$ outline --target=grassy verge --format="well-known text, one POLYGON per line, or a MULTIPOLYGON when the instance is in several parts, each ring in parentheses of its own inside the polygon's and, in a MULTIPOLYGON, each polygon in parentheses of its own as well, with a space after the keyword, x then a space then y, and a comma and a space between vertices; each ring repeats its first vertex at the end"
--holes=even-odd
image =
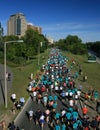
POLYGON ((83 56, 79 55, 74 55, 70 53, 66 52, 64 52, 64 56, 65 55, 69 57, 68 65, 70 68, 70 64, 71 65, 73 60, 74 60, 76 64, 73 66, 72 72, 75 73, 76 70, 79 71, 79 66, 77 65, 81 65, 83 74, 79 76, 77 80, 76 79, 77 85, 79 84, 83 85, 83 90, 87 91, 89 88, 90 87, 91 87, 95 90, 98 90, 100 94, 100 64, 98 63, 88 63, 87 60, 87 58, 88 60, 87 55, 81 55, 83 56), (86 75, 87 75, 87 81, 85 82, 83 82, 83 76, 86 75))
POLYGON ((9 65, 14 67, 11 67, 13 74, 13 81, 12 86, 8 93, 8 107, 6 110, 5 107, 6 106, 2 105, 0 107, 0 121, 5 120, 7 124, 11 121, 14 120, 18 113, 18 111, 16 111, 16 114, 13 114, 11 110, 12 106, 13 105, 11 100, 10 99, 12 93, 16 93, 18 102, 20 98, 20 97, 24 97, 26 102, 29 96, 27 91, 26 90, 30 81, 29 77, 31 73, 33 73, 33 77, 34 79, 36 78, 36 74, 38 74, 40 70, 40 67, 44 64, 46 63, 48 57, 47 53, 48 51, 43 52, 45 53, 41 53, 39 57, 37 57, 36 57, 30 61, 29 61, 30 63, 28 64, 27 62, 27 65, 21 66, 18 67, 18 66, 11 64, 9 65), (39 62, 38 62, 38 58, 39 58, 39 62), (44 59, 43 57, 44 55, 44 59), (39 63, 39 66, 38 64, 39 63))

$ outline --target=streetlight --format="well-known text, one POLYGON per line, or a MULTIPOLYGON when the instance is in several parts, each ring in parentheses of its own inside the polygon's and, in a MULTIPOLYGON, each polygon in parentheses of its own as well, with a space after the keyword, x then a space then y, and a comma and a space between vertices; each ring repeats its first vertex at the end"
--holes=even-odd
POLYGON ((43 43, 41 42, 40 42, 38 46, 38 67, 40 64, 40 46, 41 48, 43 43))
POLYGON ((7 78, 6 65, 6 44, 10 43, 14 43, 15 42, 20 43, 24 41, 22 40, 18 40, 14 41, 8 41, 4 42, 4 81, 5 95, 5 108, 7 108, 7 78))

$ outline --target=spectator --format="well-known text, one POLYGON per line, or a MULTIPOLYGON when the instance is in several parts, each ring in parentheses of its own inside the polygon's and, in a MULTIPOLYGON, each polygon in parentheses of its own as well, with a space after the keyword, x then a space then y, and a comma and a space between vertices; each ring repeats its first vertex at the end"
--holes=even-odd
POLYGON ((16 94, 14 92, 11 96, 11 101, 12 99, 13 103, 16 101, 16 94))
POLYGON ((16 130, 16 126, 15 126, 14 122, 11 122, 11 124, 10 122, 8 126, 9 130, 16 130))
POLYGON ((8 81, 12 80, 11 79, 11 73, 8 73, 8 81))
POLYGON ((16 100, 15 105, 18 111, 19 110, 21 109, 21 105, 19 101, 17 101, 16 100))
POLYGON ((15 104, 13 104, 12 109, 13 114, 15 114, 15 104))
POLYGON ((25 103, 25 101, 24 97, 21 97, 20 100, 21 107, 23 107, 24 103, 25 103))
POLYGON ((33 73, 31 73, 30 78, 32 81, 33 79, 33 73))
POLYGON ((87 76, 85 75, 84 74, 83 79, 84 82, 87 81, 87 76))

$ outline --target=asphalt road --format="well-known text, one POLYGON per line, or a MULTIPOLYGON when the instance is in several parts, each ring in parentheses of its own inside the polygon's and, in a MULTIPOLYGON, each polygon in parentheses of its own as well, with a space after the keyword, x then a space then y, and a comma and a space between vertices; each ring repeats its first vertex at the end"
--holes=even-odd
MULTIPOLYGON (((16 119, 16 124, 15 122, 16 126, 19 126, 19 128, 24 128, 24 130, 41 130, 40 125, 35 125, 34 121, 32 120, 30 121, 25 113, 27 111, 31 109, 35 112, 39 107, 43 112, 46 108, 45 106, 44 108, 42 103, 38 104, 35 100, 35 102, 30 99, 29 100, 30 103, 27 104, 27 108, 25 109, 24 110, 20 116, 20 117, 17 121, 16 119)), ((66 108, 67 104, 68 105, 66 102, 62 102, 60 97, 59 97, 58 102, 57 101, 58 105, 58 106, 56 110, 56 111, 60 111, 62 107, 63 108, 66 108)), ((43 130, 51 130, 51 129, 47 123, 45 123, 44 128, 43 130)), ((54 93, 51 94, 54 95, 54 93)))
MULTIPOLYGON (((23 128, 25 130, 41 130, 40 126, 39 125, 35 125, 34 120, 32 120, 30 121, 25 113, 31 109, 32 109, 34 113, 37 109, 38 109, 40 108, 43 112, 46 108, 41 104, 43 103, 37 104, 38 103, 31 100, 33 99, 29 98, 27 102, 21 112, 15 120, 14 122, 16 123, 14 124, 20 128, 23 128)), ((86 104, 85 105, 84 99, 82 96, 80 100, 78 103, 78 109, 80 117, 82 117, 82 106, 87 105, 88 109, 89 107, 89 112, 88 114, 91 118, 96 115, 97 115, 96 111, 95 110, 95 103, 90 101, 86 104)), ((56 111, 59 111, 63 108, 67 108, 68 104, 68 102, 66 101, 62 102, 61 97, 58 95, 59 98, 57 107, 56 111)), ((51 129, 47 123, 45 123, 44 128, 43 130, 51 130, 51 129)), ((72 128, 68 128, 68 130, 72 130, 72 128)), ((54 92, 52 92, 52 95, 54 95, 54 92)))
MULTIPOLYGON (((35 102, 31 100, 33 99, 29 98, 29 100, 26 105, 22 111, 16 119, 15 122, 16 126, 19 126, 19 128, 23 128, 25 130, 41 130, 40 126, 39 125, 35 125, 34 120, 32 120, 30 121, 25 113, 27 113, 25 112, 31 109, 35 112, 39 107, 42 111, 44 111, 46 107, 44 107, 42 103, 38 104, 35 100, 35 102)), ((79 114, 81 118, 83 117, 82 112, 82 106, 87 105, 87 106, 89 109, 88 116, 89 114, 90 118, 91 120, 93 116, 97 115, 97 112, 95 110, 95 103, 91 101, 90 101, 85 104, 84 99, 82 96, 79 102, 78 100, 78 108, 79 114)), ((58 97, 58 106, 56 110, 56 111, 60 111, 62 109, 60 108, 64 108, 66 109, 68 105, 68 102, 66 101, 62 102, 61 98, 57 93, 58 97)), ((44 128, 43 130, 52 130, 47 123, 45 123, 44 128)), ((73 129, 69 127, 68 130, 72 130, 73 129)), ((53 96, 55 93, 52 93, 53 96)))
POLYGON ((100 64, 100 58, 95 54, 97 53, 93 53, 95 52, 89 50, 88 53, 89 55, 93 55, 96 56, 96 62, 100 64))

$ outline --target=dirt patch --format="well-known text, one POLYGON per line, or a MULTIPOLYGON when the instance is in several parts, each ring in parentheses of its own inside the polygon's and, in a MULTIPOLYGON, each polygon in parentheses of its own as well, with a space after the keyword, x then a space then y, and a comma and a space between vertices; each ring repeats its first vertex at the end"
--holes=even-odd
POLYGON ((9 110, 4 114, 2 114, 0 118, 0 122, 3 122, 4 120, 6 128, 6 130, 10 122, 12 122, 17 115, 18 113, 16 111, 15 115, 11 110, 9 110))

